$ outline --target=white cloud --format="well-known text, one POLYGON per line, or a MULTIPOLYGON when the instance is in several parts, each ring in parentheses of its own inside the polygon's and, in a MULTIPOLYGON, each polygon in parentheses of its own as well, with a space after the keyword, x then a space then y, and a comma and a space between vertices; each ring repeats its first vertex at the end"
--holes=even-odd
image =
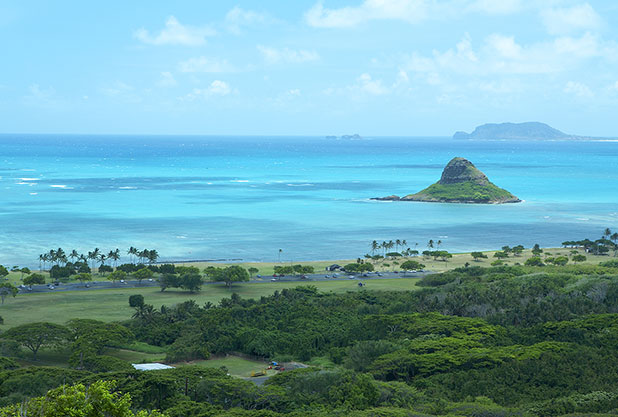
POLYGON ((516 13, 522 9, 522 4, 521 0, 476 0, 471 3, 467 8, 471 11, 476 11, 489 14, 496 15, 500 15, 516 13))
POLYGON ((227 82, 219 80, 215 80, 207 87, 202 89, 198 88, 194 88, 190 93, 179 99, 187 101, 192 101, 196 100, 200 98, 205 98, 215 96, 227 96, 233 92, 231 88, 227 82))
POLYGON ((267 63, 274 64, 282 62, 295 63, 301 63, 319 60, 319 56, 315 51, 299 50, 294 50, 286 48, 280 49, 259 45, 256 47, 260 52, 267 63))
POLYGON ((381 80, 375 80, 367 73, 363 73, 356 79, 357 83, 351 87, 352 90, 359 91, 372 95, 383 95, 388 93, 389 91, 383 84, 381 80))
POLYGON ((100 91, 103 95, 117 100, 135 103, 143 101, 142 100, 141 96, 137 93, 135 88, 130 85, 120 81, 116 81, 116 82, 108 86, 101 88, 100 91))
POLYGON ((42 88, 37 84, 33 84, 28 87, 28 93, 22 98, 26 104, 38 107, 50 109, 60 109, 66 104, 63 100, 57 97, 56 90, 52 87, 42 88))
POLYGON ((191 58, 186 61, 183 61, 178 64, 178 68, 181 72, 188 73, 194 73, 198 72, 209 73, 218 73, 235 72, 236 68, 226 60, 213 59, 202 56, 200 57, 191 58))
POLYGON ((424 0, 363 0, 360 5, 337 8, 325 8, 320 0, 305 13, 305 20, 307 24, 314 27, 329 28, 342 28, 353 27, 374 20, 397 20, 413 24, 428 19, 443 20, 447 18, 456 18, 468 13, 480 13, 492 15, 504 15, 518 12, 523 9, 523 0, 450 0, 446 1, 424 0))
POLYGON ((554 8, 543 10, 541 16, 548 33, 555 35, 567 34, 572 32, 586 30, 591 31, 595 31, 601 28, 603 24, 603 20, 588 2, 568 8, 554 8))
POLYGON ((161 79, 156 83, 160 86, 165 87, 172 87, 178 84, 171 72, 161 72, 161 79))
POLYGON ((566 93, 575 95, 579 97, 584 97, 584 98, 593 96, 592 92, 588 86, 582 83, 570 81, 568 81, 563 90, 566 93))
POLYGON ((202 27, 197 27, 182 25, 174 16, 170 16, 167 20, 163 29, 156 35, 151 35, 146 29, 142 28, 136 31, 134 35, 137 39, 145 43, 155 45, 176 45, 197 46, 205 44, 205 38, 217 34, 212 28, 206 26, 202 27))
POLYGON ((224 23, 228 31, 238 35, 242 32, 242 28, 251 26, 267 24, 276 21, 271 16, 265 13, 257 12, 243 9, 237 6, 229 11, 226 15, 224 23))
POLYGON ((134 91, 134 87, 122 82, 118 81, 112 85, 101 89, 102 93, 110 97, 117 96, 128 93, 134 91))
POLYGON ((592 35, 587 33, 579 37, 560 37, 549 41, 533 43, 526 45, 519 44, 514 37, 495 34, 486 37, 481 46, 474 49, 471 40, 467 34, 455 47, 442 52, 434 50, 430 56, 424 56, 414 52, 408 56, 403 69, 419 73, 458 74, 480 77, 492 74, 542 74, 566 72, 581 66, 594 59, 612 61, 618 59, 618 46, 612 42, 604 42, 592 35))
POLYGON ((288 91, 288 95, 296 97, 301 95, 301 93, 300 89, 292 89, 288 91))
POLYGON ((499 55, 501 57, 509 59, 520 59, 522 55, 522 47, 516 43, 513 36, 508 37, 497 34, 491 34, 486 40, 488 47, 493 48, 499 55))
POLYGON ((337 9, 330 9, 324 8, 321 2, 317 3, 309 10, 305 14, 305 19, 308 24, 313 27, 334 28, 351 27, 372 20, 381 20, 388 19, 401 20, 412 23, 418 22, 426 17, 427 8, 425 0, 364 0, 360 6, 354 7, 345 7, 337 9))

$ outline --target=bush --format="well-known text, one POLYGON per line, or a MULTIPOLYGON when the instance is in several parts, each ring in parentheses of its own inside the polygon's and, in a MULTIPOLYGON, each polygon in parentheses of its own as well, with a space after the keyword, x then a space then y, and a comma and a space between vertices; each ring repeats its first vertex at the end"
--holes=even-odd
POLYGON ((4 357, 0 357, 0 371, 6 370, 10 370, 19 368, 19 365, 13 360, 9 358, 4 357))
POLYGON ((91 356, 87 356, 83 358, 82 366, 86 370, 97 373, 114 371, 117 372, 135 371, 133 367, 130 363, 118 358, 106 355, 93 355, 91 356))
POLYGON ((545 265, 542 260, 539 256, 535 256, 526 260, 525 263, 526 266, 543 266, 545 265))

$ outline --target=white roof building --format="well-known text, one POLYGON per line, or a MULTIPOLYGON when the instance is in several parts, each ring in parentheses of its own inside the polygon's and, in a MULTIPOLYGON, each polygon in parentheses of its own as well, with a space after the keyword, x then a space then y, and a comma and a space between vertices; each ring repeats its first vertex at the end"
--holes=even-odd
POLYGON ((149 363, 145 364, 132 364, 132 365, 136 370, 145 371, 158 370, 169 369, 173 369, 174 367, 159 363, 149 363))

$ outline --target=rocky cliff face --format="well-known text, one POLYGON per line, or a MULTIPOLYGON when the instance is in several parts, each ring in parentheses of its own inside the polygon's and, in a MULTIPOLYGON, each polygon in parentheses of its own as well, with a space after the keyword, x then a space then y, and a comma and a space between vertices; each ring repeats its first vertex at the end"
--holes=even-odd
POLYGON ((444 169, 440 180, 438 184, 452 184, 468 182, 473 182, 480 185, 486 185, 490 183, 486 175, 476 168, 471 162, 464 158, 456 157, 451 160, 444 169))
POLYGON ((509 192, 491 183, 485 174, 476 168, 471 162, 464 158, 456 157, 449 162, 444 169, 440 180, 422 191, 402 197, 394 195, 381 198, 375 198, 375 200, 402 201, 439 202, 450 203, 468 203, 491 204, 511 203, 520 202, 521 200, 509 192))

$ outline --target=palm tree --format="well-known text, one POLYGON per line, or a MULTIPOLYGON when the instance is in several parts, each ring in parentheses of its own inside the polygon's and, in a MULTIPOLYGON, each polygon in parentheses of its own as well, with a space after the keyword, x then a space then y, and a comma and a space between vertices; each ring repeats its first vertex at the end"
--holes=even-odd
POLYGON ((429 249, 433 249, 434 247, 434 241, 431 239, 430 239, 427 245, 427 246, 429 249))
POLYGON ((372 254, 375 254, 375 251, 379 249, 380 247, 379 243, 375 240, 372 241, 371 246, 372 254))
POLYGON ((406 247, 407 245, 407 241, 404 239, 401 240, 401 245, 402 247, 406 247))
POLYGON ((401 246, 401 241, 400 239, 396 239, 395 243, 396 247, 396 252, 399 252, 399 246, 401 246))
POLYGON ((75 262, 75 260, 79 258, 80 256, 76 250, 74 249, 73 249, 70 254, 69 257, 70 258, 75 262))
POLYGON ((384 257, 386 253, 386 249, 388 248, 388 243, 385 241, 384 240, 381 244, 381 248, 383 249, 383 255, 384 257))
POLYGON ((149 264, 153 264, 159 257, 157 250, 149 250, 147 254, 147 258, 149 262, 149 264))
POLYGON ((128 249, 127 254, 131 255, 130 256, 130 262, 133 263, 134 263, 134 257, 137 256, 138 252, 137 248, 136 248, 132 246, 128 249))
POLYGON ((603 237, 606 238, 610 237, 612 234, 612 232, 610 228, 606 228, 604 232, 603 237))
POLYGON ((139 257, 139 263, 143 264, 145 259, 148 259, 148 253, 151 252, 147 249, 142 250, 144 251, 139 251, 137 254, 138 259, 139 257))
POLYGON ((281 254, 283 251, 284 250, 280 249, 278 251, 278 261, 280 264, 281 260, 281 254))
POLYGON ((45 258, 43 254, 40 254, 39 257, 39 270, 43 270, 41 269, 42 267, 42 263, 44 266, 45 258))
POLYGON ((108 259, 112 259, 114 262, 114 268, 117 264, 118 259, 119 261, 120 255, 120 251, 118 248, 113 251, 109 250, 111 251, 107 254, 108 259))
POLYGON ((57 261, 66 263, 66 259, 67 259, 65 251, 61 248, 58 248, 56 252, 57 261))
POLYGON ((97 258, 98 258, 98 259, 101 263, 101 265, 104 265, 105 261, 107 258, 106 254, 100 253, 97 258))
POLYGON ((613 233, 610 237, 611 240, 616 244, 616 243, 618 240, 618 233, 613 233))
POLYGON ((440 240, 439 240, 437 242, 437 247, 439 250, 441 243, 442 245, 442 241, 440 240))

